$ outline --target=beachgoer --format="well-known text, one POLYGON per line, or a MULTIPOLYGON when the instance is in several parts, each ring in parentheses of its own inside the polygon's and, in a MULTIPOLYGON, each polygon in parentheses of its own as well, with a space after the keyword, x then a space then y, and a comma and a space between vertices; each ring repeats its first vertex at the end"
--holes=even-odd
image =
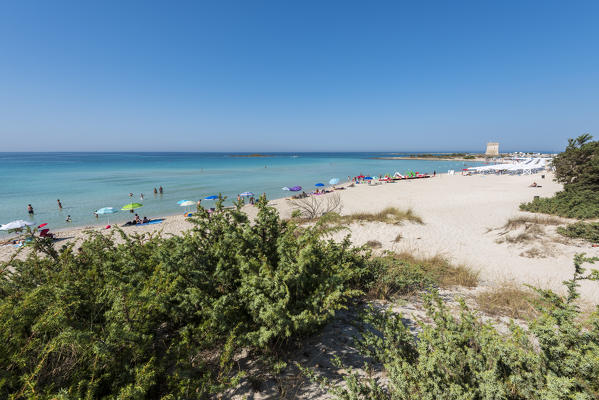
POLYGON ((250 205, 254 205, 255 201, 254 197, 252 197, 254 196, 250 197, 249 201, 250 205))
POLYGON ((69 223, 72 222, 71 216, 69 214, 65 220, 65 222, 69 223))
POLYGON ((28 204, 28 205, 27 209, 29 214, 32 215, 34 214, 34 212, 33 208, 31 204, 28 204))
POLYGON ((240 203, 241 201, 241 196, 239 195, 237 195, 237 202, 240 203))
POLYGON ((143 218, 143 223, 147 223, 151 221, 145 216, 143 218))
POLYGON ((63 208, 61 203, 60 199, 57 199, 58 208, 61 209, 63 208))
POLYGON ((197 210, 200 210, 202 208, 201 204, 201 200, 200 198, 197 202, 197 210))
POLYGON ((140 193, 140 200, 143 201, 144 199, 144 194, 142 193, 140 193))
POLYGON ((142 222, 138 214, 135 214, 135 223, 137 224, 141 224, 142 222))
POLYGON ((133 193, 131 191, 129 194, 130 199, 131 198, 133 197, 133 193))
POLYGON ((161 185, 159 188, 159 193, 162 194, 163 194, 163 188, 161 185))
POLYGON ((94 215, 97 220, 99 217, 98 212, 97 214, 97 210, 93 212, 94 215))
POLYGON ((436 170, 434 170, 433 175, 434 176, 436 176, 436 170))
POLYGON ((157 190, 154 186, 153 193, 156 194, 157 194, 157 190))
POLYGON ((538 186, 536 182, 534 182, 528 187, 537 187, 538 186))

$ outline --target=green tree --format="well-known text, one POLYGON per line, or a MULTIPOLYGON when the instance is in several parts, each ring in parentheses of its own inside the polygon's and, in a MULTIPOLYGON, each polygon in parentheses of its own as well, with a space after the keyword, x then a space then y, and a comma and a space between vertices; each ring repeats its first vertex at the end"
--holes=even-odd
POLYGON ((568 145, 564 151, 556 156, 553 161, 553 165, 555 169, 555 179, 559 182, 564 184, 566 190, 571 190, 574 186, 584 185, 586 189, 590 189, 599 190, 599 141, 592 141, 592 136, 589 134, 584 134, 575 139, 569 139, 568 145))

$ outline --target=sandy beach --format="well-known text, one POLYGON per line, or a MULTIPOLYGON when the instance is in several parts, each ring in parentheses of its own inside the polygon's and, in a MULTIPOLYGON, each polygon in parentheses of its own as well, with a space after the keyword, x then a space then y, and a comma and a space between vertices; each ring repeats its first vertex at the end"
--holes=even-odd
MULTIPOLYGON (((368 241, 379 241, 383 247, 376 251, 388 250, 412 253, 425 256, 441 254, 457 264, 464 264, 480 272, 483 285, 491 286, 511 281, 560 290, 562 281, 572 276, 572 259, 574 254, 584 252, 591 256, 599 256, 599 248, 593 248, 589 243, 565 238, 555 234, 555 226, 547 226, 540 237, 533 240, 512 243, 500 240, 506 233, 501 229, 510 218, 531 214, 519 211, 519 204, 533 199, 535 195, 550 196, 561 189, 561 185, 554 182, 550 173, 544 179, 539 174, 519 176, 484 176, 438 175, 434 178, 386 183, 375 185, 361 184, 338 191, 342 204, 342 215, 360 212, 376 212, 390 206, 402 209, 411 209, 424 220, 424 224, 407 223, 400 225, 377 223, 350 224, 349 230, 334 234, 337 240, 350 232, 353 243, 360 246, 368 241), (533 188, 528 187, 534 180, 542 187, 533 188), (394 241, 399 234, 401 238, 398 242, 394 241)), ((177 234, 190 228, 191 224, 182 215, 166 216, 164 222, 154 225, 123 227, 124 231, 130 233, 161 231, 165 234, 177 234)), ((61 240, 56 242, 58 246, 70 241, 82 239, 89 228, 109 233, 100 226, 68 229, 55 232, 61 240)), ((277 199, 270 202, 286 218, 290 217, 292 211, 291 200, 277 199)), ((583 284, 581 288, 583 299, 594 304, 599 303, 599 294, 589 285, 583 284)), ((4 261, 11 257, 16 250, 13 246, 4 245, 0 247, 0 260, 4 261)), ((247 204, 243 209, 251 216, 255 215, 257 209, 247 204)))

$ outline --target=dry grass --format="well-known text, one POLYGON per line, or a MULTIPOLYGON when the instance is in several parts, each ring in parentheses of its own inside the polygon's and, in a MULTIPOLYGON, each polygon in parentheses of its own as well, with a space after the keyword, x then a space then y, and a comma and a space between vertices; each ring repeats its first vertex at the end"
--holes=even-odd
POLYGON ((413 255, 405 252, 397 255, 400 260, 407 262, 411 264, 419 265, 426 273, 431 275, 439 286, 444 287, 460 286, 467 287, 477 287, 479 280, 479 272, 472 269, 464 265, 454 265, 441 255, 436 255, 432 257, 416 257, 413 255))
POLYGON ((514 283, 509 282, 483 292, 479 293, 475 298, 479 308, 483 312, 489 315, 498 316, 505 316, 516 319, 529 319, 536 316, 537 312, 533 305, 537 301, 538 297, 534 292, 524 289, 514 283))
POLYGON ((506 242, 512 244, 525 244, 542 238, 545 233, 544 229, 541 225, 532 223, 525 223, 521 225, 516 225, 518 224, 508 222, 504 227, 511 226, 511 228, 506 228, 503 232, 499 234, 500 237, 495 241, 498 243, 502 243, 506 242), (513 235, 509 235, 510 230, 518 229, 524 227, 523 231, 517 234, 513 235))
POLYGON ((549 252, 549 250, 544 250, 537 247, 533 247, 533 248, 528 249, 520 254, 520 256, 530 258, 546 258, 549 252))
POLYGON ((377 249, 382 247, 382 243, 379 241, 375 240, 371 240, 371 241, 366 242, 366 246, 369 246, 370 248, 377 249))
POLYGON ((535 215, 531 216, 527 215, 522 215, 514 218, 510 218, 502 228, 503 230, 508 231, 512 230, 517 229, 523 226, 534 225, 560 225, 565 222, 560 218, 548 216, 541 216, 535 215))
POLYGON ((394 224, 398 225, 406 221, 420 224, 424 223, 421 217, 415 214, 411 208, 406 211, 393 207, 388 207, 377 213, 355 213, 350 215, 340 216, 340 222, 348 224, 355 222, 381 222, 389 224, 394 224))

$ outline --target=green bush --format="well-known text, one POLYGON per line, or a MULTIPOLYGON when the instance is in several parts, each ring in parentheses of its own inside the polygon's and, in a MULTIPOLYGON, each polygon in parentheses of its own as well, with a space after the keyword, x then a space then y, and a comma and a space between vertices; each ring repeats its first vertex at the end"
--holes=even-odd
POLYGON ((499 333, 491 323, 481 321, 462 301, 459 315, 447 309, 438 294, 425 295, 427 314, 431 321, 427 323, 421 321, 416 337, 404 324, 401 315, 372 309, 364 315, 364 325, 356 344, 360 350, 370 361, 370 365, 381 365, 384 369, 385 383, 373 378, 369 379, 351 371, 345 377, 346 385, 332 387, 331 391, 337 398, 346 400, 365 399, 385 400, 444 399, 599 399, 599 308, 585 321, 581 322, 581 314, 576 305, 578 281, 585 279, 599 280, 598 270, 585 275, 582 263, 596 261, 579 255, 575 259, 575 277, 565 282, 569 294, 563 298, 550 291, 536 289, 541 298, 539 307, 540 316, 532 322, 527 330, 512 323, 508 334, 499 333))
POLYGON ((555 180, 564 184, 564 190, 557 193, 552 198, 541 198, 520 205, 520 209, 526 211, 544 213, 579 219, 599 218, 599 141, 592 141, 592 135, 586 134, 574 139, 569 139, 569 143, 564 152, 557 155, 552 162, 555 172, 555 180))
POLYGON ((570 218, 584 219, 599 218, 599 192, 588 189, 569 189, 558 192, 551 198, 540 198, 528 203, 521 204, 520 209, 525 211, 555 215, 570 218))
POLYGON ((592 223, 579 222, 567 225, 566 227, 560 227, 557 229, 558 233, 568 237, 575 238, 579 238, 587 240, 594 243, 599 243, 599 223, 592 223))
POLYGON ((225 210, 220 200, 213 215, 201 211, 194 220, 194 229, 180 236, 166 237, 155 235, 127 236, 120 230, 121 242, 94 232, 76 249, 72 244, 56 252, 46 241, 34 242, 35 251, 24 260, 15 259, 0 265, 0 398, 202 398, 206 398, 232 382, 232 357, 241 346, 259 352, 270 351, 296 337, 313 332, 364 285, 369 265, 368 255, 350 246, 349 240, 338 243, 323 240, 321 228, 300 228, 291 222, 281 221, 275 210, 267 206, 264 198, 258 202, 259 214, 253 224, 239 209, 225 210))

